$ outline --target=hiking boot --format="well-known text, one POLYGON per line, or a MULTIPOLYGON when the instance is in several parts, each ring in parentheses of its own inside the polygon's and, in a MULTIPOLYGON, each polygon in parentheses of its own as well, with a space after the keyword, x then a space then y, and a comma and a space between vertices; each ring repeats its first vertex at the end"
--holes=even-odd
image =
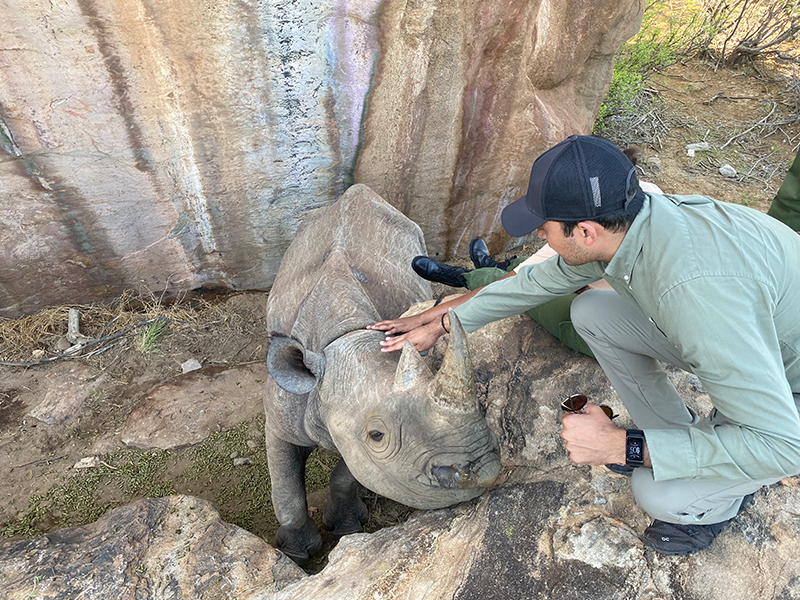
MULTIPOLYGON (((656 520, 644 531, 644 541, 659 553, 669 555, 688 555, 708 547, 734 518, 718 523, 705 525, 695 524, 674 524, 656 520)), ((737 517, 753 500, 753 494, 749 494, 743 498, 742 502, 737 512, 737 517)))
POLYGON ((617 474, 628 476, 632 476, 635 467, 629 466, 625 464, 615 463, 605 465, 609 470, 617 474))
POLYGON ((470 258, 476 268, 494 267, 498 264, 489 252, 488 248, 483 240, 479 238, 473 238, 469 245, 469 252, 470 258))
POLYGON ((489 252, 488 248, 483 240, 479 238, 475 238, 470 241, 469 250, 470 258, 476 268, 492 267, 504 270, 508 269, 510 262, 518 257, 514 256, 509 259, 502 261, 496 261, 489 252))
POLYGON ((454 287, 467 287, 463 274, 469 270, 450 265, 437 261, 426 256, 417 256, 412 261, 412 268, 418 275, 424 279, 454 287))

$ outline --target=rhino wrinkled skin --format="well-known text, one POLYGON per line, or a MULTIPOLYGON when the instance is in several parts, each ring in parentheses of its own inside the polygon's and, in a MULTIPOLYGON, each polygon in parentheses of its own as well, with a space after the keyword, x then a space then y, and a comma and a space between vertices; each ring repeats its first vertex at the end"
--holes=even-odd
POLYGON ((283 259, 267 308, 271 340, 267 362, 270 374, 265 393, 266 437, 274 507, 279 523, 277 546, 300 563, 319 549, 321 538, 308 514, 303 477, 305 462, 313 447, 319 446, 336 451, 343 457, 331 476, 330 498, 323 514, 323 524, 339 535, 359 531, 366 518, 366 507, 358 496, 358 484, 401 503, 418 508, 439 508, 475 498, 493 483, 499 472, 499 448, 478 404, 465 335, 455 316, 451 314, 452 332, 443 362, 436 375, 409 342, 401 354, 380 352, 381 332, 364 329, 370 323, 399 316, 409 305, 431 298, 430 286, 409 268, 412 257, 427 253, 420 228, 364 185, 352 186, 334 205, 309 212, 283 259))

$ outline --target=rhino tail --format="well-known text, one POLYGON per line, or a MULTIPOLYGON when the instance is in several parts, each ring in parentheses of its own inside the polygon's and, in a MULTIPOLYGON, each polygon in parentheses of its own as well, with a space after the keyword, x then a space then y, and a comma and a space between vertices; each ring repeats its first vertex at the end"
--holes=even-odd
POLYGON ((310 392, 323 377, 325 368, 325 359, 323 355, 306 349, 296 339, 280 335, 272 334, 267 357, 267 367, 269 372, 276 384, 287 392, 300 395, 310 392))
POLYGON ((457 317, 453 311, 449 309, 448 314, 451 327, 448 346, 441 366, 431 386, 431 395, 434 402, 450 409, 470 413, 477 412, 479 408, 474 379, 474 372, 468 349, 466 334, 457 317))

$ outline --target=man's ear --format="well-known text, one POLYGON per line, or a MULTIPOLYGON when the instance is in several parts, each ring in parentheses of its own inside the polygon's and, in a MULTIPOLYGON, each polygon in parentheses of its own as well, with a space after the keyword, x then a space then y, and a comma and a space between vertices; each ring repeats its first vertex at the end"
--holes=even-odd
POLYGON ((585 246, 591 246, 597 242, 603 228, 595 222, 591 221, 580 221, 576 227, 574 235, 578 236, 585 246))

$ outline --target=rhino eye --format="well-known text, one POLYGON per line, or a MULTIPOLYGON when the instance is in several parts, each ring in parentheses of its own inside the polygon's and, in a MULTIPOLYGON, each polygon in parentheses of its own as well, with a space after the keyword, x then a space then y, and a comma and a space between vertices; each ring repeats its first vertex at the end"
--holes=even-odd
POLYGON ((383 438, 384 437, 384 433, 380 431, 376 430, 371 430, 368 434, 371 439, 376 442, 380 442, 383 438))

